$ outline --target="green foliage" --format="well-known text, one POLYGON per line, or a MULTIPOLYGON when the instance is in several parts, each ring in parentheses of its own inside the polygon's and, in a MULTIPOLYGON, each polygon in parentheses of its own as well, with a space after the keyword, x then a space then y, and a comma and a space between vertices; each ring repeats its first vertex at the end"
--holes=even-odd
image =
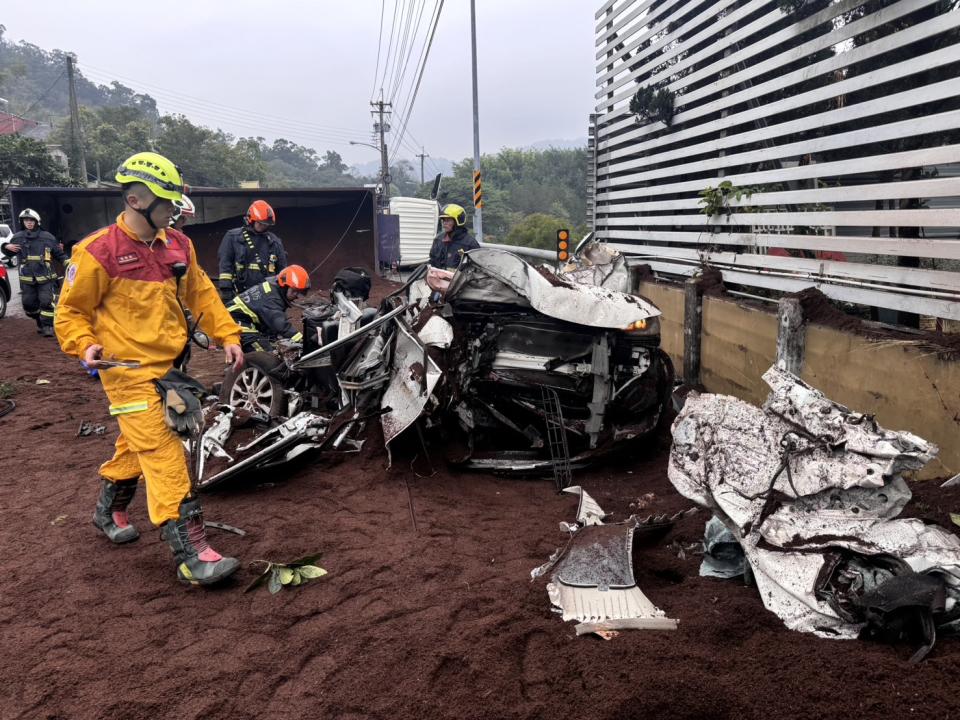
POLYGON ((270 594, 276 594, 285 586, 298 586, 311 580, 320 578, 327 575, 327 571, 313 564, 321 555, 315 554, 287 563, 277 563, 265 560, 252 561, 256 564, 264 564, 265 568, 254 581, 250 583, 244 592, 248 592, 266 583, 270 594))
MULTIPOLYGON (((47 120, 50 116, 61 117, 69 113, 69 94, 65 75, 66 53, 61 50, 48 51, 27 42, 13 43, 3 38, 4 27, 0 24, 0 66, 3 70, 2 87, 4 97, 9 100, 9 111, 32 118, 47 120)), ((99 85, 85 78, 78 68, 76 78, 78 104, 96 107, 102 106, 135 108, 154 121, 158 114, 155 100, 149 95, 138 93, 118 82, 113 82, 109 85, 99 85)))
POLYGON ((246 143, 234 143, 234 137, 222 131, 195 125, 182 115, 170 115, 159 118, 159 134, 155 143, 156 151, 170 158, 180 166, 189 184, 198 186, 235 187, 243 180, 263 180, 263 169, 259 159, 246 143))
POLYGON ((15 181, 23 185, 42 186, 70 186, 71 182, 61 167, 48 152, 46 146, 41 142, 15 134, 0 136, 0 197, 4 194, 15 181))
POLYGON ((675 93, 667 88, 656 89, 650 86, 640 87, 631 99, 629 106, 629 111, 638 116, 638 122, 642 119, 648 122, 660 121, 669 126, 674 116, 675 98, 675 93))
MULTIPOLYGON (((564 226, 573 228, 586 225, 586 199, 585 195, 587 160, 585 148, 567 150, 551 148, 544 151, 504 149, 494 155, 482 156, 484 204, 483 217, 484 240, 491 242, 503 242, 514 227, 530 214, 543 214, 559 218, 564 226)), ((456 202, 469 210, 473 207, 473 159, 467 158, 453 165, 454 176, 443 178, 440 203, 456 202)), ((424 197, 429 190, 429 182, 420 191, 424 197)))
MULTIPOLYGON (((700 212, 711 217, 722 213, 729 217, 732 211, 730 204, 731 199, 738 201, 744 198, 749 199, 756 190, 752 187, 746 187, 734 186, 730 180, 724 180, 716 188, 709 186, 698 193, 701 197, 698 203, 704 205, 700 212)), ((757 209, 749 205, 738 208, 741 212, 753 212, 757 209)))
POLYGON ((0 382, 0 399, 7 399, 13 397, 16 393, 16 389, 14 385, 10 383, 4 382, 0 382))
POLYGON ((557 230, 564 228, 571 230, 572 238, 584 234, 584 228, 571 228, 567 219, 541 213, 535 213, 526 216, 516 224, 502 241, 506 244, 539 249, 552 250, 556 249, 556 236, 557 230))

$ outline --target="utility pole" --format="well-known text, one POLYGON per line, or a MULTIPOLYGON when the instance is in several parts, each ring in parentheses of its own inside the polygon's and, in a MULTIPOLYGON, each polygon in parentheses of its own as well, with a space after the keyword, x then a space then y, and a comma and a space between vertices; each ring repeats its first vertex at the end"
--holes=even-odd
POLYGON ((69 52, 66 56, 69 96, 69 102, 71 125, 71 134, 76 156, 75 160, 79 163, 78 172, 79 178, 85 187, 87 183, 87 172, 82 131, 76 93, 74 67, 76 56, 69 52))
POLYGON ((477 241, 482 243, 482 209, 483 205, 482 194, 479 133, 478 87, 477 78, 477 57, 475 7, 475 0, 471 0, 471 38, 472 60, 473 104, 474 176, 474 231, 477 241))
POLYGON ((425 181, 424 176, 424 160, 426 157, 430 157, 427 153, 426 155, 423 146, 421 149, 421 153, 416 155, 416 157, 420 158, 421 178, 421 185, 423 185, 425 181))
POLYGON ((388 122, 392 104, 381 99, 370 103, 374 109, 371 113, 375 118, 374 131, 379 134, 379 147, 381 154, 381 170, 380 174, 382 186, 381 203, 382 208, 389 208, 389 189, 391 180, 385 135, 390 129, 388 122))

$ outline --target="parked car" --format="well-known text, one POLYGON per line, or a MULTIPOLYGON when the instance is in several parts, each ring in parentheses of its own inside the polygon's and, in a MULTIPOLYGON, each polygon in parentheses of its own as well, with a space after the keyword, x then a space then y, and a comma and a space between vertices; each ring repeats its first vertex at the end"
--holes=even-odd
POLYGON ((6 268, 0 265, 0 318, 4 317, 6 313, 7 307, 12 295, 12 291, 9 277, 6 268))
MULTIPOLYGON (((2 263, 8 267, 16 267, 20 262, 19 256, 15 255, 5 255, 0 252, 0 263, 2 263)), ((0 222, 0 243, 6 243, 13 235, 13 230, 10 229, 10 226, 0 222)))

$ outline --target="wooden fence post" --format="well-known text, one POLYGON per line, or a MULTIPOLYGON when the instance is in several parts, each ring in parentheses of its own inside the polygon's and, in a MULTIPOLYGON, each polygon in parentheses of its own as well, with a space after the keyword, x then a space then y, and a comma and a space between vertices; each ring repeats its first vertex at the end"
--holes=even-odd
POLYGON ((688 386, 700 384, 701 345, 702 313, 702 287, 699 278, 692 278, 685 281, 684 287, 683 366, 683 381, 688 386))
POLYGON ((799 376, 803 365, 805 342, 805 325, 803 309, 798 298, 793 297, 783 297, 778 304, 777 363, 778 367, 799 376))

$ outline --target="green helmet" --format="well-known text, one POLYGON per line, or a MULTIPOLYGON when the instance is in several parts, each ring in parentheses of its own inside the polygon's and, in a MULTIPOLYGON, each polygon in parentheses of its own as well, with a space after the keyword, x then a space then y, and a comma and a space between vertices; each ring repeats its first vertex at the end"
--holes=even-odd
POLYGON ((118 183, 125 184, 137 182, 145 184, 156 197, 179 202, 185 190, 181 172, 175 164, 160 154, 152 152, 140 152, 129 157, 118 167, 115 178, 118 183))

